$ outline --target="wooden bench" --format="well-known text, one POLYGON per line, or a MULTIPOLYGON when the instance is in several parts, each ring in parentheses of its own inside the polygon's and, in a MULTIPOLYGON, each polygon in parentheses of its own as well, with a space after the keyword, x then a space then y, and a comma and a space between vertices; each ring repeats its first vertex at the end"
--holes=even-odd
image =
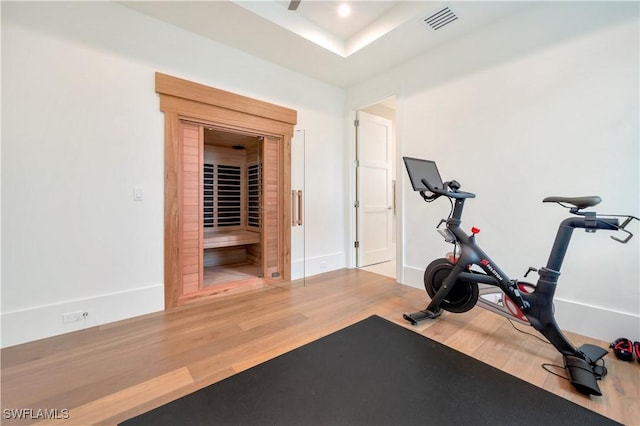
POLYGON ((243 230, 231 230, 227 231, 213 230, 204 230, 203 235, 203 249, 239 246, 253 244, 257 244, 261 242, 261 235, 259 232, 255 232, 243 230))

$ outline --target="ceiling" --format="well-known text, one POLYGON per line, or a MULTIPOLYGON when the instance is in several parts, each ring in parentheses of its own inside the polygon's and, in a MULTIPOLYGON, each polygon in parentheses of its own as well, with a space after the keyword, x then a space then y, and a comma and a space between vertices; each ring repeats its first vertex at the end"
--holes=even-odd
POLYGON ((296 11, 288 10, 289 1, 124 1, 120 3, 134 10, 319 80, 344 88, 348 88, 364 80, 426 52, 450 40, 470 33, 527 6, 529 2, 511 1, 484 2, 480 1, 348 1, 353 11, 348 18, 337 17, 337 8, 341 1, 302 0, 296 11), (424 21, 447 7, 451 22, 436 29, 438 22, 432 27, 424 21))
POLYGON ((251 136, 243 134, 235 133, 214 128, 205 127, 203 132, 205 145, 210 145, 238 149, 245 149, 252 148, 258 145, 259 138, 255 136, 251 136), (235 147, 244 147, 242 148, 233 148, 235 147))

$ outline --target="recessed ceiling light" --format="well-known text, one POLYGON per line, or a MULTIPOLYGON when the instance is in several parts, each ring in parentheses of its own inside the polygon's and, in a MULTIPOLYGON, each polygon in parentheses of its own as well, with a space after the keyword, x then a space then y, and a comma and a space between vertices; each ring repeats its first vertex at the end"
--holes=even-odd
POLYGON ((346 3, 342 3, 338 8, 338 12, 339 16, 344 18, 349 16, 351 13, 351 9, 350 5, 346 3))

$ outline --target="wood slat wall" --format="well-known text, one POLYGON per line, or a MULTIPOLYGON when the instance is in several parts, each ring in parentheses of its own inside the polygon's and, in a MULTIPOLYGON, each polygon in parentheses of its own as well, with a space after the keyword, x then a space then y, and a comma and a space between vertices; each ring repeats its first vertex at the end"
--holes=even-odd
MULTIPOLYGON (((254 164, 260 166, 259 175, 260 173, 259 184, 263 179, 262 165, 263 145, 255 145, 247 149, 247 160, 248 164, 254 164)), ((254 264, 258 265, 262 265, 262 244, 263 240, 261 237, 261 243, 252 245, 247 247, 247 259, 254 264)), ((254 227, 249 224, 248 229, 252 230, 261 231, 264 223, 264 218, 262 214, 262 188, 260 188, 260 193, 258 199, 258 207, 257 212, 260 217, 259 220, 259 227, 254 227)), ((264 276, 264 268, 262 268, 260 276, 264 276)))
POLYGON ((246 224, 247 228, 259 232, 261 225, 261 216, 260 212, 261 208, 261 193, 260 189, 261 175, 261 164, 257 163, 249 163, 247 166, 247 182, 246 203, 247 207, 246 214, 246 224))
POLYGON ((281 164, 280 157, 280 140, 272 137, 268 137, 264 139, 263 186, 263 228, 264 264, 265 277, 269 278, 278 276, 281 270, 280 259, 278 255, 281 242, 279 220, 281 213, 281 205, 280 201, 281 193, 281 189, 279 183, 279 177, 281 164))
POLYGON ((186 294, 198 291, 200 287, 202 249, 201 245, 202 219, 203 210, 201 189, 202 173, 202 127, 191 123, 181 122, 182 142, 181 146, 182 158, 182 197, 181 244, 183 249, 182 266, 182 293, 186 294))

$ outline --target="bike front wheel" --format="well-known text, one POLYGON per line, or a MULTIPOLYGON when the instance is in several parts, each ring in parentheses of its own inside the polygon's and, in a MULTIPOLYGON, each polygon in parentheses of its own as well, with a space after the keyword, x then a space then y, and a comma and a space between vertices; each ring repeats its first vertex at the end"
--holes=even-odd
MULTIPOLYGON (((449 312, 458 313, 466 312, 475 306, 479 296, 478 283, 465 279, 458 278, 451 289, 440 305, 441 308, 449 312)), ((424 281, 425 288, 430 297, 433 298, 453 269, 455 265, 445 258, 441 258, 433 261, 425 268, 424 281)))

